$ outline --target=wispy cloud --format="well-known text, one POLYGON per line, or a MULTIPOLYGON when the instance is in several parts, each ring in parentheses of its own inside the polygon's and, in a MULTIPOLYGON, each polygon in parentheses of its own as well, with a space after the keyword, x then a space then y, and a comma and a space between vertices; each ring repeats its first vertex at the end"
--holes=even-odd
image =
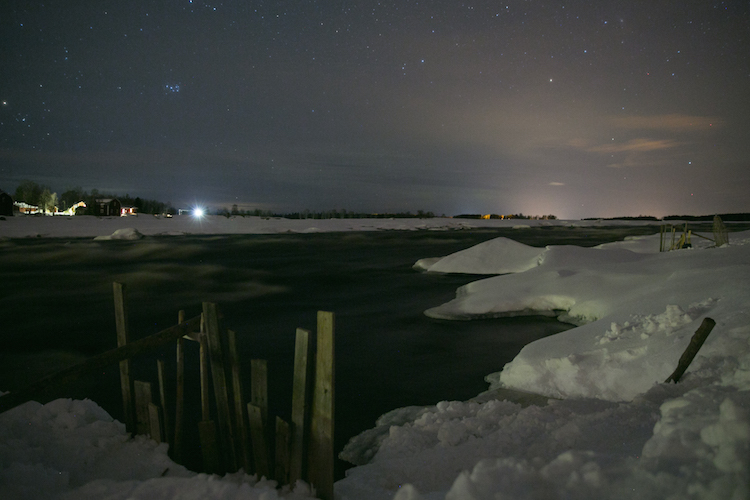
POLYGON ((565 184, 561 182, 558 182, 554 181, 549 183, 550 186, 564 186, 565 184))
POLYGON ((605 144, 597 146, 588 147, 586 150, 590 152, 606 153, 610 154, 624 152, 646 152, 674 148, 680 144, 672 140, 658 140, 643 138, 637 138, 624 143, 617 143, 605 144))
POLYGON ((722 126, 723 122, 720 118, 677 114, 668 114, 664 115, 642 116, 613 117, 610 119, 611 123, 618 127, 627 129, 646 130, 685 131, 695 130, 696 131, 705 131, 722 126))

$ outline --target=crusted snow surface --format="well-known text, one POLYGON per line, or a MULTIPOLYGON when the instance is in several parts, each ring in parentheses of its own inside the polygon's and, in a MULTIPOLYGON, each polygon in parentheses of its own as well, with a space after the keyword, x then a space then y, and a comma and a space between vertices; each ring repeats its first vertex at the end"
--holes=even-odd
POLYGON ((89 500, 100 499, 159 499, 194 498, 264 500, 314 498, 307 485, 300 483, 294 489, 278 490, 275 482, 247 475, 241 472, 223 477, 194 473, 171 461, 167 454, 167 446, 141 436, 131 438, 124 426, 91 400, 58 399, 45 405, 29 402, 0 415, 0 482, 3 499, 43 499, 89 500))
POLYGON ((539 262, 539 258, 544 249, 525 245, 504 237, 500 237, 485 242, 442 258, 428 258, 420 260, 413 266, 417 269, 429 272, 479 274, 500 274, 522 272, 537 266, 539 262))

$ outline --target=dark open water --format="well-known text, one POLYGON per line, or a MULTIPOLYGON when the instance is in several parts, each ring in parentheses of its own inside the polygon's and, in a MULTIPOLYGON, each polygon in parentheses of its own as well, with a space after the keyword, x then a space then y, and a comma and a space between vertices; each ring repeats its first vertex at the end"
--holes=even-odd
MULTIPOLYGON (((483 376, 499 370, 527 343, 569 327, 547 318, 516 318, 461 322, 436 321, 423 316, 423 311, 453 298, 457 287, 481 277, 420 274, 410 268, 419 258, 443 256, 502 235, 531 245, 570 244, 589 246, 635 234, 651 234, 659 228, 601 229, 545 228, 510 230, 393 232, 191 237, 157 237, 131 242, 80 239, 0 241, 0 297, 2 325, 0 336, 0 390, 13 390, 49 372, 116 346, 111 283, 116 280, 127 284, 131 333, 133 339, 160 331, 176 322, 178 309, 185 309, 188 318, 200 314, 202 300, 217 302, 225 316, 225 326, 237 331, 245 378, 249 377, 251 358, 268 359, 270 412, 289 419, 295 328, 300 327, 315 331, 317 310, 336 312, 336 447, 339 452, 351 437, 373 426, 377 417, 394 408, 412 405, 430 405, 442 400, 467 400, 487 388, 483 376)), ((117 419, 123 419, 116 365, 92 378, 52 393, 49 397, 93 398, 117 419)), ((168 374, 174 373, 173 346, 134 365, 135 376, 156 382, 155 356, 166 360, 168 374)), ((188 343, 188 386, 198 419, 197 344, 188 343)))

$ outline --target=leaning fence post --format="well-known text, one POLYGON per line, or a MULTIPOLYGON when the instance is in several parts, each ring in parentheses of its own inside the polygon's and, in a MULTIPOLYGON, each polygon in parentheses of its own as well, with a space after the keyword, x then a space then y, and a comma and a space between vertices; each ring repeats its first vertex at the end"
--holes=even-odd
POLYGON ((239 356, 236 344, 236 335, 234 331, 228 329, 227 334, 230 367, 231 371, 235 417, 235 421, 237 425, 237 437, 239 440, 237 452, 238 452, 238 459, 246 473, 250 473, 252 465, 247 427, 246 408, 244 403, 243 388, 241 377, 239 362, 239 356))
POLYGON ((163 427, 161 432, 162 438, 165 441, 172 447, 172 437, 170 431, 170 424, 166 401, 166 392, 164 376, 164 361, 160 359, 157 362, 158 381, 160 394, 161 416, 161 423, 163 427))
POLYGON ((204 324, 202 315, 201 328, 201 332, 199 337, 200 347, 199 353, 200 373, 201 403, 201 420, 198 425, 199 431, 199 436, 204 472, 209 473, 219 473, 221 468, 217 443, 216 423, 211 419, 210 412, 209 389, 208 343, 203 326, 204 324))
POLYGON ((674 372, 665 380, 665 384, 673 380, 676 384, 687 369, 708 336, 716 324, 714 320, 707 317, 703 321, 699 328, 692 337, 690 343, 683 353, 679 360, 678 365, 674 372))
POLYGON ((313 394, 311 427, 308 462, 308 472, 309 482, 314 486, 319 497, 324 500, 333 500, 334 496, 334 383, 334 313, 330 312, 319 311, 317 318, 317 346, 315 376, 315 386, 313 394))
MULTIPOLYGON (((178 463, 183 463, 183 429, 184 407, 184 385, 185 381, 184 376, 184 351, 185 341, 182 336, 177 340, 176 349, 176 381, 175 404, 174 438, 172 451, 173 459, 178 463)), ((185 311, 181 309, 178 313, 178 324, 184 323, 185 318, 185 311)))
POLYGON ((727 229, 720 217, 716 215, 713 220, 713 233, 716 247, 719 247, 725 244, 729 243, 729 238, 727 229))
POLYGON ((220 433, 223 451, 226 461, 227 470, 233 472, 237 470, 233 427, 232 423, 226 377, 224 358, 219 321, 218 306, 214 303, 203 303, 203 310, 209 349, 209 355, 218 415, 218 425, 220 433))
MULTIPOLYGON (((113 286, 117 342, 118 347, 122 347, 128 343, 129 339, 129 329, 125 293, 125 285, 114 281, 113 286)), ((119 362, 121 388, 122 394, 124 418, 127 431, 132 433, 136 432, 135 418, 133 402, 133 393, 130 375, 130 360, 126 359, 119 362)))
POLYGON ((292 403, 291 445, 289 475, 289 484, 295 484, 297 480, 304 478, 304 460, 307 451, 306 444, 309 431, 309 421, 313 366, 313 345, 310 341, 310 332, 299 327, 296 331, 292 403))
POLYGON ((272 456, 270 452, 271 432, 269 432, 270 424, 268 420, 268 373, 267 360, 261 359, 251 359, 251 401, 247 408, 253 407, 253 412, 258 414, 249 417, 250 425, 254 427, 251 431, 252 447, 256 471, 259 475, 264 475, 270 479, 273 471, 272 462, 272 456), (262 440, 258 440, 258 431, 262 436, 262 440))

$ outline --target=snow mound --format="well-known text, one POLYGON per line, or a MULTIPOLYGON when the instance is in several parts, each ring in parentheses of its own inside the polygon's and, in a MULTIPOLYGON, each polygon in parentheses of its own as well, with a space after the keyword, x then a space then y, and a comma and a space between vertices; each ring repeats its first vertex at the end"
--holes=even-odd
POLYGON ((95 240, 137 240, 143 238, 143 234, 140 233, 137 229, 133 228, 124 228, 115 230, 111 235, 103 236, 98 236, 93 239, 95 240))
POLYGON ((504 237, 499 237, 439 259, 421 259, 413 266, 417 269, 430 272, 447 273, 486 274, 501 274, 522 272, 537 266, 539 258, 545 249, 531 247, 504 237))
POLYGON ((3 486, 3 499, 25 499, 141 499, 145 500, 183 498, 238 499, 252 500, 286 498, 295 500, 313 498, 307 486, 300 482, 293 491, 276 489, 276 483, 239 473, 221 477, 194 473, 171 461, 167 455, 167 446, 141 436, 130 438, 123 424, 113 419, 107 412, 90 400, 59 399, 44 405, 32 401, 0 414, 0 482, 3 486))
MULTIPOLYGON (((574 397, 593 397, 616 401, 630 400, 667 378, 704 317, 710 315, 718 324, 701 351, 701 355, 739 358, 750 352, 750 344, 741 340, 743 325, 750 325, 750 317, 743 298, 750 296, 750 255, 747 245, 739 244, 720 248, 694 249, 662 253, 638 253, 613 245, 590 248, 567 246, 550 246, 540 255, 540 265, 524 272, 487 278, 460 287, 454 300, 425 312, 431 318, 464 319, 525 314, 553 314, 582 326, 529 344, 501 372, 487 376, 492 388, 505 387, 561 398, 574 397)), ((739 233, 732 239, 740 243, 748 238, 749 233, 739 233)))

